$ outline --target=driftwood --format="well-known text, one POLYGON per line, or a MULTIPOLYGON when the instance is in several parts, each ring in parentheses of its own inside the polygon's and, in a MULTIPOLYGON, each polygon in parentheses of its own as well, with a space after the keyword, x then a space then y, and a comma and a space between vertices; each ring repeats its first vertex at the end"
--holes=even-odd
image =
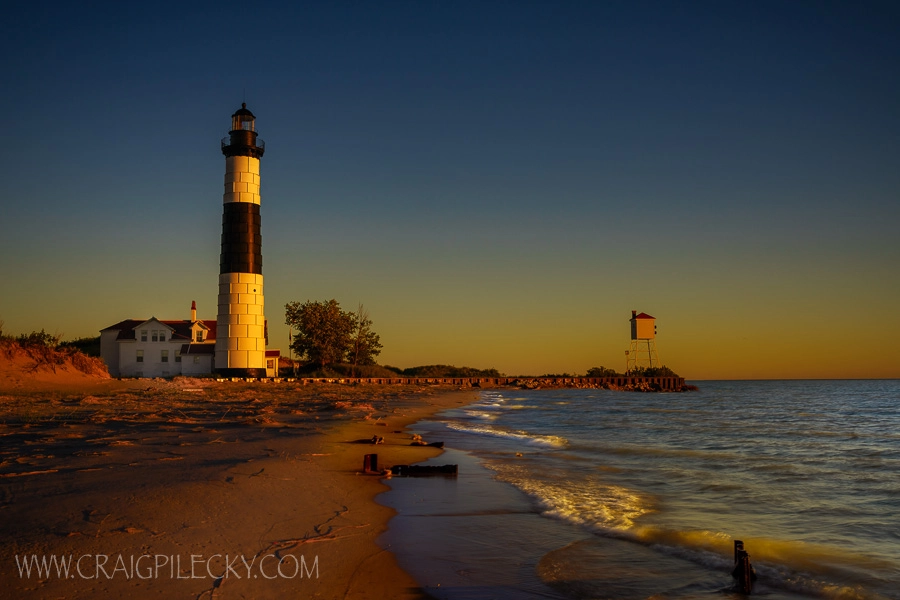
POLYGON ((446 465, 395 465, 391 467, 392 474, 396 476, 407 477, 429 476, 440 475, 445 475, 456 476, 458 473, 458 465, 454 464, 446 465))
POLYGON ((421 440, 415 440, 409 445, 416 446, 422 446, 440 448, 444 448, 444 442, 437 442, 427 443, 421 440))

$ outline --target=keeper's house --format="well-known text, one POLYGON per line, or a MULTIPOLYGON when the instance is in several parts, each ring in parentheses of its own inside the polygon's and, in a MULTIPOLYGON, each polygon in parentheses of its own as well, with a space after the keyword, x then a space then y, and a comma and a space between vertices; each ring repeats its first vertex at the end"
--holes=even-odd
MULTIPOLYGON (((147 320, 128 319, 107 327, 100 332, 101 355, 107 366, 111 376, 145 378, 184 376, 208 376, 214 374, 214 364, 217 320, 197 320, 196 315, 196 304, 192 303, 190 320, 160 320, 154 317, 147 320)), ((277 377, 279 350, 266 350, 267 377, 277 377)))

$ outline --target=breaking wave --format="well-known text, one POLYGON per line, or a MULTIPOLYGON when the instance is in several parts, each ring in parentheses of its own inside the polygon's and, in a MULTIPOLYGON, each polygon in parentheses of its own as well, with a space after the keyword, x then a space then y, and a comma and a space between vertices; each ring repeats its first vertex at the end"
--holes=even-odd
POLYGON ((482 435, 521 441, 530 445, 550 447, 565 447, 569 442, 563 437, 548 435, 532 434, 525 431, 515 431, 489 425, 480 425, 464 424, 452 422, 444 422, 447 428, 457 431, 478 435, 482 435))

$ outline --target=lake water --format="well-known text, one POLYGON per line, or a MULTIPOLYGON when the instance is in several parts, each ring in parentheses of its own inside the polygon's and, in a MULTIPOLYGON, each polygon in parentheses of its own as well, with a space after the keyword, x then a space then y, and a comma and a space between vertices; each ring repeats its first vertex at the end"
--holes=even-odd
POLYGON ((486 390, 474 396, 472 404, 441 413, 413 428, 428 441, 444 441, 448 450, 431 464, 458 463, 458 478, 395 478, 379 500, 399 511, 381 541, 432 596, 449 599, 517 598, 700 598, 736 596, 731 575, 734 539, 743 540, 757 575, 753 593, 773 600, 807 598, 864 599, 900 599, 900 381, 740 381, 736 382, 696 382, 699 392, 647 394, 600 390, 486 390))

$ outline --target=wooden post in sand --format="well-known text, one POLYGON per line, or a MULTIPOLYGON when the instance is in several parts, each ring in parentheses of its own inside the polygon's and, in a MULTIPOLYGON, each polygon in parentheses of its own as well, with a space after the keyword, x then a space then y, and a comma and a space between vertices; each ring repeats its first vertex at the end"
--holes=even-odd
POLYGON ((363 468, 364 472, 369 473, 378 472, 378 454, 364 454, 364 463, 363 468))
POLYGON ((752 593, 753 582, 757 578, 749 559, 749 554, 744 550, 743 541, 739 540, 734 540, 734 568, 732 572, 732 576, 736 581, 736 585, 739 592, 747 594, 752 593))

